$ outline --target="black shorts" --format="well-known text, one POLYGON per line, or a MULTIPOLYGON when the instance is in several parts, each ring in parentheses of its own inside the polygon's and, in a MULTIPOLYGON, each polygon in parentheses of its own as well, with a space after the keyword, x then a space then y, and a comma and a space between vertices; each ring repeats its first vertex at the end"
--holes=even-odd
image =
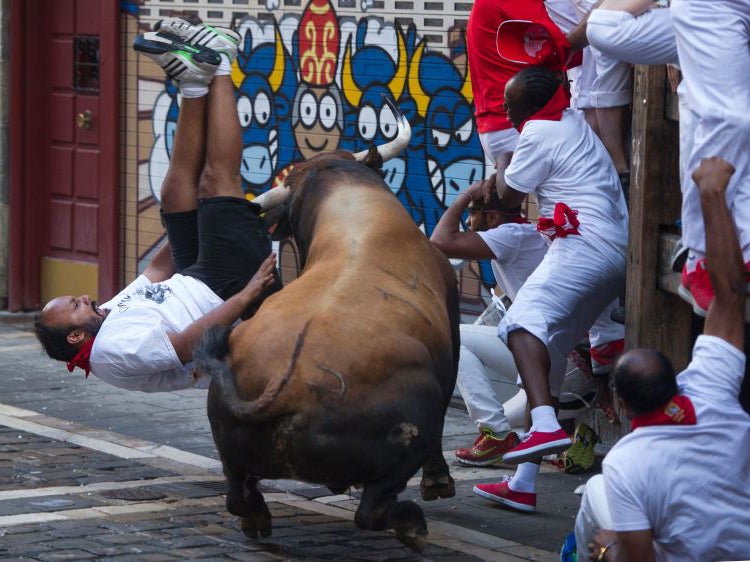
MULTIPOLYGON (((245 199, 234 197, 214 197, 198 200, 198 210, 178 213, 162 213, 162 221, 166 229, 174 264, 178 273, 200 279, 220 297, 225 300, 243 289, 271 251, 271 241, 265 224, 260 217, 255 206, 245 199)), ((280 279, 276 272, 276 282, 263 297, 281 288, 280 279)))

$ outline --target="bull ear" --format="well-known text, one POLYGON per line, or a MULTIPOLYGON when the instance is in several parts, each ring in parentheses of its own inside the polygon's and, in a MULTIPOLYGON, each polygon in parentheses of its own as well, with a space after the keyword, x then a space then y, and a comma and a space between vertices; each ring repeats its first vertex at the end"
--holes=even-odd
POLYGON ((291 229, 288 217, 289 206, 286 202, 275 206, 267 211, 263 217, 263 219, 271 233, 272 240, 278 241, 291 236, 291 229))
POLYGON ((376 146, 372 145, 374 146, 370 146, 365 157, 361 162, 363 164, 369 168, 376 171, 380 171, 383 166, 383 159, 378 150, 376 146))

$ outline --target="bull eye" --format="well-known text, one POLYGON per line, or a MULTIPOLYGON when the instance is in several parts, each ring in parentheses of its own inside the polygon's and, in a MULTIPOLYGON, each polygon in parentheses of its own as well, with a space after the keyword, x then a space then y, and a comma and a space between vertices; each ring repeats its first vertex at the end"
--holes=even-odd
POLYGON ((253 109, 251 100, 245 95, 239 97, 237 101, 237 108, 239 120, 242 127, 245 128, 249 126, 251 122, 253 114, 253 109))
POLYGON ((256 96, 254 106, 254 115, 256 120, 262 125, 266 125, 270 119, 271 105, 270 100, 267 94, 261 92, 256 96))
POLYGON ((313 94, 308 92, 301 97, 299 111, 302 122, 307 128, 312 127, 316 120, 317 116, 317 100, 313 94))
POLYGON ((447 132, 438 129, 434 128, 431 131, 434 144, 443 149, 447 145, 450 140, 450 134, 447 132))
POLYGON ((470 117, 465 123, 455 130, 454 135, 457 141, 462 143, 466 143, 469 139, 471 135, 473 128, 473 123, 470 117))
POLYGON ((377 130, 377 116, 373 107, 366 105, 360 109, 358 119, 358 127, 360 135, 366 140, 371 140, 375 137, 377 130))
POLYGON ((397 128, 397 120, 392 110, 388 105, 384 105, 380 111, 380 129, 384 137, 390 140, 395 136, 397 128))
POLYGON ((324 129, 329 130, 333 129, 337 119, 337 107, 335 99, 330 95, 324 95, 321 99, 319 109, 321 123, 324 129))

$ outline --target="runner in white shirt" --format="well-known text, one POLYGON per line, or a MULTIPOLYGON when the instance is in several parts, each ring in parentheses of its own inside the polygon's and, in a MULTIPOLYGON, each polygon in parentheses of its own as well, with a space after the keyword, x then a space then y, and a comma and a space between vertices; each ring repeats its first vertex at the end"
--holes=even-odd
POLYGON ((724 196, 734 168, 719 158, 705 159, 693 175, 699 190, 704 217, 711 279, 716 294, 707 316, 703 334, 695 343, 691 365, 676 377, 669 361, 654 350, 633 350, 622 356, 615 369, 615 384, 634 430, 618 442, 604 459, 604 475, 588 483, 576 523, 576 539, 580 560, 587 549, 597 560, 653 560, 674 562, 747 559, 750 549, 750 418, 737 401, 745 370, 744 339, 745 280, 743 259, 735 226, 724 196))
POLYGON ((617 296, 624 281, 627 238, 627 210, 617 174, 605 148, 577 111, 567 109, 567 99, 558 76, 544 68, 532 67, 519 72, 506 86, 506 101, 511 120, 521 133, 518 147, 506 175, 507 187, 500 200, 507 209, 517 208, 528 193, 536 193, 540 215, 539 228, 553 240, 543 261, 519 291, 514 305, 499 325, 499 334, 513 354, 531 406, 532 427, 528 438, 504 456, 504 461, 523 462, 566 449, 571 442, 556 420, 551 398, 560 388, 561 380, 551 380, 548 375, 561 372, 559 366, 599 315, 617 296))
MULTIPOLYGON (((495 185, 494 178, 473 185, 446 210, 432 235, 432 242, 449 257, 465 259, 490 259, 498 284, 512 301, 526 280, 541 262, 547 250, 547 244, 534 225, 528 223, 518 209, 508 212, 503 210, 494 188, 488 190, 490 199, 486 204, 483 198, 484 183, 495 185), (461 232, 460 219, 464 211, 468 209, 470 232, 461 232)), ((524 390, 501 406, 490 382, 490 375, 503 377, 513 383, 518 377, 513 355, 497 336, 497 327, 462 323, 457 385, 466 404, 469 415, 481 433, 472 447, 456 450, 457 459, 464 464, 483 466, 500 461, 505 452, 517 445, 518 437, 511 429, 525 424, 526 398, 524 390)), ((590 377, 581 371, 583 362, 572 357, 554 367, 563 370, 552 378, 564 380, 562 389, 555 389, 555 398, 563 394, 580 396, 588 390, 595 394, 595 386, 590 377)), ((526 502, 500 501, 504 506, 534 512, 536 502, 535 485, 539 467, 537 463, 525 463, 520 465, 510 485, 525 493, 526 502)), ((614 302, 600 316, 591 331, 593 344, 606 345, 612 341, 623 340, 624 327, 610 320, 610 309, 618 304, 614 302)))
POLYGON ((279 288, 269 237, 255 207, 244 198, 238 175, 242 149, 240 128, 230 74, 239 39, 235 32, 191 24, 176 17, 161 21, 161 31, 138 36, 133 47, 153 59, 180 85, 182 100, 169 169, 161 189, 161 212, 169 243, 161 247, 143 274, 107 303, 98 308, 88 295, 59 297, 49 302, 35 322, 36 334, 50 357, 68 362, 70 372, 77 366, 118 387, 149 392, 174 390, 206 385, 208 381, 196 381, 190 369, 193 347, 208 326, 229 325, 256 306, 265 295, 279 288), (204 46, 186 45, 199 31, 204 46))

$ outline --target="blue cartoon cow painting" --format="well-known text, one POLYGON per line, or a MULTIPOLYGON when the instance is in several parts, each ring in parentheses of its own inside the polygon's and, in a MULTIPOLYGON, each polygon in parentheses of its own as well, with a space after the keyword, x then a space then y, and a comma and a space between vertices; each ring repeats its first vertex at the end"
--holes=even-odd
POLYGON ((291 124, 291 99, 297 87, 296 72, 292 60, 284 46, 278 28, 274 23, 274 42, 254 46, 252 33, 249 26, 245 33, 243 49, 237 55, 237 69, 233 75, 235 83, 239 82, 236 97, 243 138, 243 153, 240 173, 245 191, 256 195, 268 189, 279 171, 297 158, 291 124))
MULTIPOLYGON (((386 102, 387 97, 395 101, 400 100, 404 91, 407 74, 407 56, 404 39, 400 31, 394 29, 398 51, 398 60, 394 61, 386 51, 377 45, 365 44, 368 21, 363 18, 357 26, 354 42, 355 53, 352 53, 352 38, 349 38, 345 49, 342 67, 342 81, 344 94, 348 103, 345 136, 342 140, 342 147, 355 152, 366 150, 369 146, 383 144, 394 139, 397 131, 397 118, 386 102)), ((406 159, 399 155, 385 163, 383 167, 386 182, 393 192, 398 195, 402 188, 406 177, 406 159)))

